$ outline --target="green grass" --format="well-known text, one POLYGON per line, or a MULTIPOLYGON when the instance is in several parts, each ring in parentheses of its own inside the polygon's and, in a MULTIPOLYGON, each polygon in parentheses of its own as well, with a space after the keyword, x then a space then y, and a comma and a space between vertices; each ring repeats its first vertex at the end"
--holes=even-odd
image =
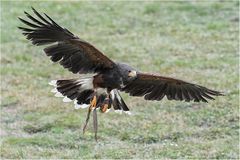
POLYGON ((239 60, 239 1, 189 2, 26 2, 2 2, 1 7, 1 157, 11 159, 30 158, 44 159, 51 158, 110 158, 114 159, 145 158, 193 158, 202 159, 213 158, 224 159, 239 158, 239 60), (30 6, 34 7, 41 12, 45 12, 59 23, 80 37, 92 43, 114 60, 126 62, 145 72, 149 71, 190 81, 218 90, 226 92, 227 96, 218 98, 208 104, 200 103, 192 103, 169 101, 165 99, 160 102, 147 102, 140 98, 136 98, 123 94, 125 100, 129 106, 133 114, 132 116, 120 115, 113 112, 106 114, 99 114, 99 142, 95 142, 91 122, 85 135, 82 134, 82 126, 86 116, 86 110, 74 110, 73 104, 62 103, 61 99, 56 98, 49 92, 51 88, 47 83, 53 79, 73 77, 73 75, 57 64, 52 64, 42 51, 42 47, 32 46, 16 27, 21 25, 17 17, 23 17, 23 11, 31 11, 30 6))

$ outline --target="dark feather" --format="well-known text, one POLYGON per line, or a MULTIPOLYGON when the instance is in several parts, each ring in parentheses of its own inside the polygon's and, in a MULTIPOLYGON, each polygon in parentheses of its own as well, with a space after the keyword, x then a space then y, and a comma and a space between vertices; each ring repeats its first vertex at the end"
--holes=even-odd
POLYGON ((33 11, 40 19, 46 23, 46 24, 51 25, 51 23, 50 23, 44 18, 32 7, 31 7, 33 11))
POLYGON ((93 96, 94 91, 92 90, 86 90, 82 92, 78 95, 77 102, 79 104, 90 104, 90 101, 93 96))
POLYGON ((40 25, 41 26, 45 25, 45 24, 36 19, 32 16, 26 12, 24 12, 28 18, 32 20, 34 22, 40 25))
POLYGON ((31 28, 23 27, 17 27, 22 30, 23 30, 26 37, 29 40, 35 45, 40 45, 52 44, 43 50, 50 58, 53 62, 57 62, 61 60, 60 64, 65 68, 69 70, 74 73, 87 73, 98 72, 115 67, 115 63, 107 57, 101 52, 92 45, 85 41, 80 39, 68 30, 60 26, 49 16, 44 12, 45 18, 38 13, 33 7, 32 9, 33 11, 37 17, 37 19, 28 13, 24 12, 29 20, 26 20, 19 18, 21 22, 30 27, 31 28), (51 43, 57 42, 59 44, 53 44, 51 43))
POLYGON ((184 95, 186 103, 187 101, 188 103, 191 99, 187 91, 183 85, 181 89, 182 89, 183 96, 184 95))
POLYGON ((32 29, 21 27, 17 27, 20 29, 26 32, 25 34, 28 34, 28 32, 32 32, 36 30, 32 29))
POLYGON ((110 97, 114 110, 118 110, 129 111, 129 109, 124 101, 121 96, 119 92, 115 89, 113 90, 112 91, 114 95, 110 94, 110 97))
POLYGON ((159 101, 166 96, 168 100, 178 100, 183 101, 183 100, 188 102, 190 101, 201 102, 199 101, 207 102, 207 99, 215 100, 212 96, 218 96, 223 95, 222 93, 217 91, 211 90, 201 86, 193 84, 180 80, 172 78, 164 77, 152 74, 138 73, 136 79, 121 89, 123 91, 130 94, 132 96, 143 96, 147 100, 157 100, 159 101))
POLYGON ((19 17, 18 17, 20 21, 21 21, 25 24, 33 28, 40 28, 40 26, 36 25, 25 20, 19 17))

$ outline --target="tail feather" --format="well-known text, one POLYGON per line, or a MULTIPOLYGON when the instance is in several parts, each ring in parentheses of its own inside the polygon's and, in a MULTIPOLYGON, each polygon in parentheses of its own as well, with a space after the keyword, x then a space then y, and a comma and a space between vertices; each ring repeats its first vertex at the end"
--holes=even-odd
POLYGON ((110 95, 113 107, 115 111, 119 112, 123 111, 127 113, 131 113, 129 111, 129 109, 124 101, 121 96, 119 92, 117 92, 119 91, 115 89, 113 90, 112 90, 110 95))
MULTIPOLYGON (((54 86, 55 88, 50 91, 56 94, 54 95, 57 97, 64 97, 63 100, 63 102, 70 102, 73 100, 75 100, 75 107, 78 108, 82 108, 80 105, 86 104, 85 106, 90 103, 90 100, 93 93, 93 87, 92 82, 93 78, 91 77, 83 77, 80 79, 54 80, 49 83, 49 84, 54 86)), ((86 107, 82 107, 84 108, 86 107)))
POLYGON ((77 103, 80 104, 90 104, 90 100, 92 99, 94 91, 92 90, 85 90, 83 91, 79 94, 79 95, 77 99, 77 103))
MULTIPOLYGON (((76 109, 82 108, 86 108, 90 106, 90 102, 94 95, 93 81, 93 77, 91 76, 84 76, 86 77, 82 77, 79 79, 74 79, 54 80, 49 83, 49 84, 55 87, 55 88, 50 91, 54 93, 56 97, 63 97, 63 102, 70 102, 74 100, 74 104, 76 109)), ((112 106, 115 111, 119 113, 123 111, 128 114, 130 114, 129 109, 124 101, 121 96, 117 89, 115 89, 111 91, 109 97, 106 89, 102 89, 100 88, 96 90, 97 96, 97 103, 96 108, 99 108, 101 112, 105 113, 109 111, 112 106)))
POLYGON ((72 93, 76 93, 78 92, 77 90, 82 86, 80 85, 83 85, 76 80, 58 80, 57 83, 57 90, 63 94, 65 96, 69 96, 70 99, 70 95, 74 94, 72 93))

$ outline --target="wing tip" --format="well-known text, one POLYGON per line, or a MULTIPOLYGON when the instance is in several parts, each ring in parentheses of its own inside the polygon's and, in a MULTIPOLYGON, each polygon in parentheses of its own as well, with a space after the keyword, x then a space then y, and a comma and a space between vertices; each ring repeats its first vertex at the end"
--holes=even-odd
POLYGON ((216 96, 226 96, 226 93, 225 93, 221 91, 217 91, 208 89, 210 90, 207 90, 211 92, 207 92, 210 94, 216 96))
POLYGON ((33 11, 36 11, 34 7, 32 5, 31 8, 33 11))
POLYGON ((223 92, 219 92, 219 95, 217 96, 227 96, 227 93, 223 92))

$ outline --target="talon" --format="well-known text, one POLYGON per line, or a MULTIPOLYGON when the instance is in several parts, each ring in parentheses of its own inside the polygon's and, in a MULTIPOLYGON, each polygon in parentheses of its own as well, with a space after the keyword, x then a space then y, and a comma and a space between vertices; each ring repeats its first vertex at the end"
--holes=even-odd
POLYGON ((102 105, 100 109, 102 113, 105 113, 106 112, 108 108, 108 104, 103 104, 105 105, 102 105))
POLYGON ((108 112, 106 111, 111 108, 110 99, 109 98, 109 94, 106 99, 105 99, 103 104, 101 105, 100 110, 102 113, 108 112))

